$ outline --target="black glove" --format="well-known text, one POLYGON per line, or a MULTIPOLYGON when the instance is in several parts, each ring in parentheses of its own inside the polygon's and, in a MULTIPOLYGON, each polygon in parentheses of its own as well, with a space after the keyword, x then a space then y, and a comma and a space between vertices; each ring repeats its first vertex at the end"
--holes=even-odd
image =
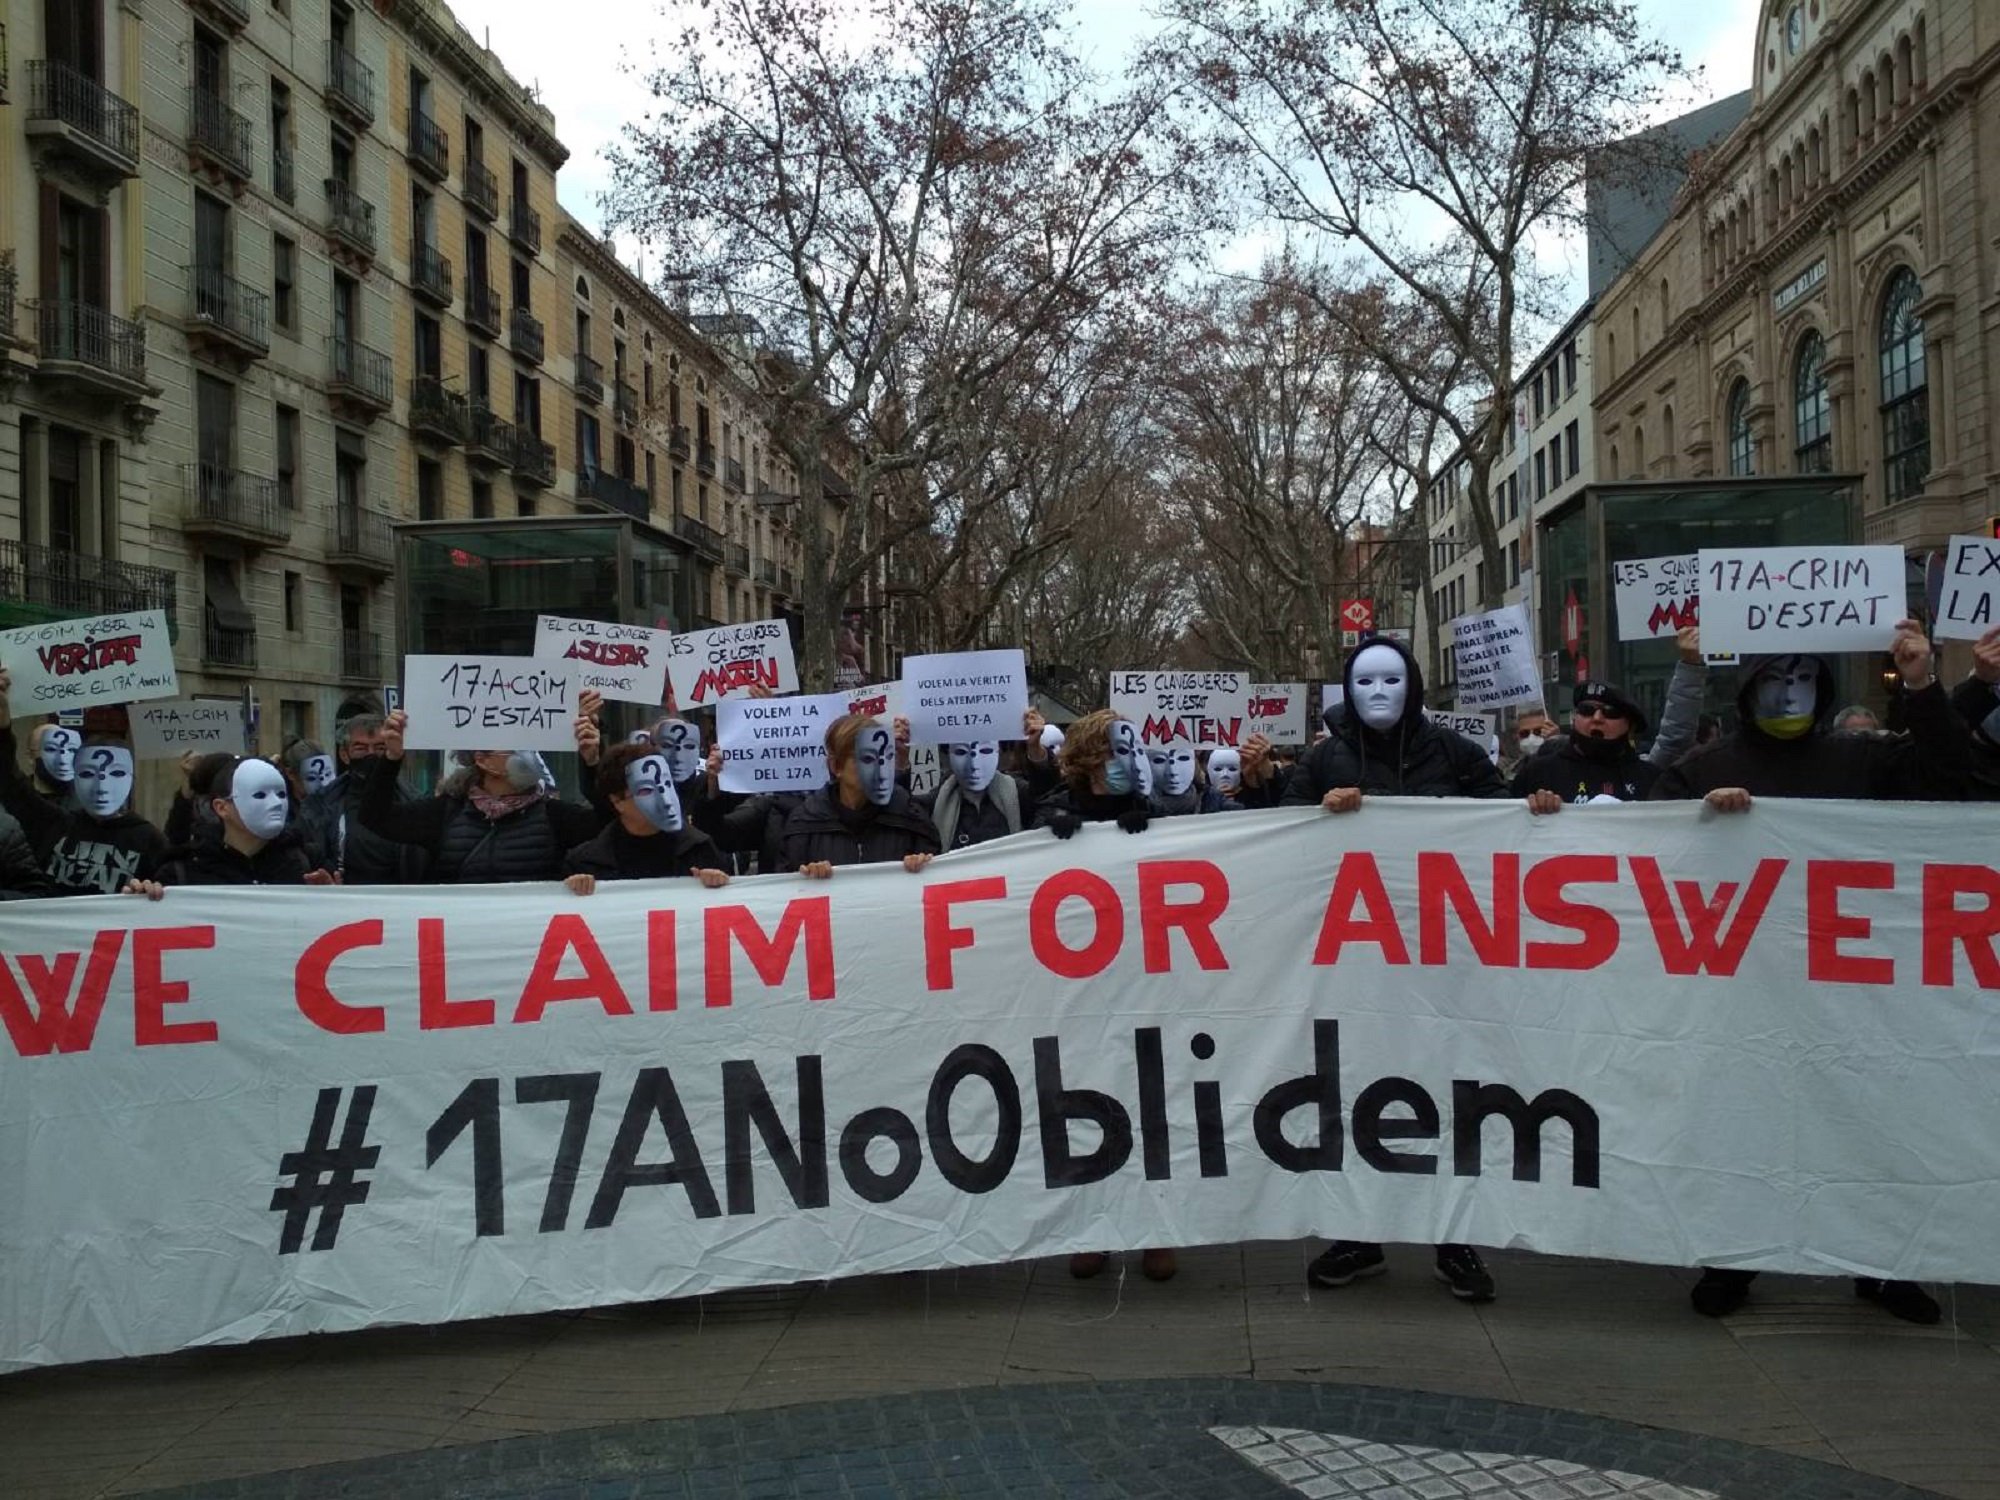
POLYGON ((1069 840, 1082 825, 1082 819, 1072 811, 1056 810, 1048 814, 1045 825, 1058 839, 1069 840))
POLYGON ((1120 814, 1116 820, 1118 827, 1129 834, 1142 833, 1148 829, 1150 818, 1149 812, 1143 807, 1137 807, 1120 814))

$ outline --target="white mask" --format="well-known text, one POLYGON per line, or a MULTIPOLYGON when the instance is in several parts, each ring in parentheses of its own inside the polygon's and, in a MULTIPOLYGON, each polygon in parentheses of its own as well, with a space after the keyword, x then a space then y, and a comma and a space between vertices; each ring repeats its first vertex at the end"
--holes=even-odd
POLYGON ((68 785, 74 780, 76 759, 82 736, 74 729, 60 725, 48 729, 42 737, 38 757, 43 772, 50 781, 59 785, 68 785))
POLYGON ((1040 736, 1040 743, 1043 749, 1052 753, 1061 750, 1066 740, 1065 732, 1056 725, 1045 725, 1040 736))
POLYGON ((652 737, 654 743, 667 758, 672 780, 677 784, 687 782, 703 770, 703 759, 698 728, 688 721, 678 718, 662 720, 654 726, 652 737))
POLYGON ((893 733, 879 725, 871 725, 861 730, 855 746, 855 762, 861 786, 868 801, 877 806, 886 806, 891 802, 895 788, 896 765, 893 733))
POLYGON ((683 827, 683 815, 679 799, 674 787, 668 756, 655 753, 636 759, 626 768, 625 779, 628 794, 644 817, 656 828, 665 833, 679 833, 683 827))
POLYGON ((1135 749, 1132 762, 1136 790, 1140 796, 1150 798, 1154 791, 1155 780, 1149 755, 1135 749))
POLYGON ((282 772, 269 762, 254 759, 240 762, 235 769, 228 798, 249 835, 267 841, 275 838, 284 830, 290 807, 289 789, 282 772))
POLYGON ((1110 754, 1103 769, 1107 792, 1111 795, 1125 795, 1141 789, 1141 770, 1145 765, 1144 758, 1137 753, 1137 732, 1128 720, 1113 721, 1109 731, 1110 754))
POLYGON ((1347 700, 1365 725, 1378 731, 1390 730, 1403 718, 1408 698, 1408 666, 1400 652, 1389 646, 1373 645, 1360 650, 1349 666, 1347 700))
POLYGON ((302 779, 309 793, 320 791, 335 779, 336 769, 333 758, 324 752, 306 758, 301 768, 302 779))
POLYGON ((1520 738, 1519 743, 1521 752, 1526 755, 1533 755, 1545 746, 1546 742, 1545 737, 1538 735, 1530 735, 1520 738))
POLYGON ((627 743, 645 745, 651 745, 654 741, 652 731, 648 729, 641 729, 630 732, 627 743))
POLYGON ((1177 797, 1188 791, 1193 784, 1196 758, 1194 749, 1185 743, 1149 747, 1147 757, 1150 767, 1152 784, 1162 796, 1177 797))
POLYGON ((1817 663, 1809 657, 1792 656, 1773 663, 1758 675, 1755 686, 1753 700, 1754 716, 1759 719, 1783 719, 1814 714, 1817 702, 1818 680, 1817 663))
POLYGON ((1225 747, 1211 753, 1207 766, 1208 778, 1212 788, 1225 795, 1233 795, 1241 787, 1241 759, 1238 750, 1225 747))
POLYGON ((945 749, 950 773, 965 794, 982 795, 995 778, 1000 747, 996 741, 946 745, 945 749))
POLYGON ((80 750, 77 755, 75 780, 76 794, 82 807, 97 819, 108 819, 121 811, 129 801, 133 786, 133 756, 130 750, 122 746, 96 745, 80 750))

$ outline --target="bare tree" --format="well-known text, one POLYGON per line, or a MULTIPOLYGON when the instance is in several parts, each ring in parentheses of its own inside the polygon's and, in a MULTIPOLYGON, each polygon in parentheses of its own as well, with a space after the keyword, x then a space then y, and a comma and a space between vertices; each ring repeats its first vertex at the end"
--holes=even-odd
POLYGON ((989 484, 995 385, 1101 321, 1122 297, 1157 280, 1204 219, 1188 151, 1164 146, 1152 126, 1167 102, 1156 90, 1104 97, 1063 45, 1054 0, 708 0, 650 81, 660 111, 634 127, 615 161, 614 216, 682 261, 677 272, 760 320, 777 349, 755 364, 778 446, 798 475, 806 681, 830 681, 836 618, 854 590, 900 541, 974 521, 1009 491, 989 484), (852 499, 828 501, 828 457, 843 442, 853 452, 852 499))
POLYGON ((1308 229, 1377 268, 1428 314, 1477 377, 1485 398, 1471 413, 1449 402, 1439 416, 1463 443, 1471 467, 1467 496, 1485 566, 1487 607, 1498 603, 1504 575, 1488 477, 1500 458, 1511 410, 1517 321, 1552 316, 1549 280, 1537 268, 1534 237, 1583 216, 1583 178, 1592 149, 1635 128, 1681 69, 1675 52, 1644 35, 1630 0, 1167 0, 1172 31, 1154 54, 1163 75, 1197 85, 1209 116, 1242 155, 1262 206, 1279 221, 1308 229))

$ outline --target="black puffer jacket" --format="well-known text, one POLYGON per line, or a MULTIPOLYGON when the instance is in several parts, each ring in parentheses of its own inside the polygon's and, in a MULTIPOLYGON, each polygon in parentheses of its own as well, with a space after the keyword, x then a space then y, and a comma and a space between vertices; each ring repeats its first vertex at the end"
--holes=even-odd
MULTIPOLYGON (((1328 714, 1329 737, 1312 748, 1289 776, 1283 797, 1284 805, 1318 806, 1330 790, 1353 787, 1368 795, 1498 798, 1507 796, 1507 788, 1484 749, 1458 733, 1429 721, 1423 714, 1424 687, 1421 669, 1408 649, 1395 640, 1377 636, 1367 646, 1390 646, 1403 657, 1407 672, 1407 693, 1403 717, 1387 733, 1370 729, 1343 703, 1328 714)), ((1344 686, 1352 699, 1352 669, 1359 650, 1351 655, 1344 670, 1344 686)))
POLYGON ((19 822, 9 814, 0 810, 0 901, 48 897, 56 894, 55 888, 48 881, 19 822))
POLYGON ((1837 684, 1828 663, 1814 656, 1817 672, 1814 726, 1797 739, 1781 740, 1763 733, 1755 723, 1752 688, 1758 671, 1782 657, 1764 656, 1749 658, 1742 668, 1737 702, 1738 728, 1732 733, 1688 753, 1662 774, 1649 794, 1653 800, 1694 800, 1720 788, 1741 788, 1758 797, 1882 800, 1960 800, 1965 792, 1971 758, 1970 735, 1939 684, 1901 693, 1900 704, 1907 737, 1831 733, 1828 727, 1837 705, 1837 684))
MULTIPOLYGON (((367 828, 361 818, 361 805, 366 787, 365 770, 374 761, 365 757, 349 767, 331 783, 304 799, 301 814, 309 829, 308 844, 321 850, 324 867, 338 871, 344 885, 369 886, 423 883, 427 877, 427 852, 418 845, 400 844, 367 828)), ((398 781, 394 788, 395 804, 400 807, 412 799, 398 781)))
POLYGON ((898 861, 912 853, 939 854, 942 848, 936 827, 903 788, 897 786, 887 806, 866 805, 859 809, 846 809, 839 803, 837 788, 832 784, 808 796, 788 817, 782 839, 783 867, 793 871, 809 863, 825 862, 837 866, 898 861))
POLYGON ((1950 702, 1972 735, 1970 754, 1971 760, 1967 794, 1970 798, 1988 801, 2000 800, 2000 742, 1982 732, 1982 727, 1990 714, 2000 707, 2000 690, 1974 676, 1969 677, 1950 693, 1950 702))
POLYGON ((806 799, 803 793, 777 793, 752 795, 704 792, 702 800, 687 815, 690 823, 707 833, 726 854, 755 862, 758 873, 777 873, 784 870, 783 835, 792 811, 806 799))
POLYGON ((246 855, 224 843, 220 824, 210 816, 196 820, 192 845, 170 855, 154 877, 162 884, 172 886, 255 885, 301 885, 315 866, 298 831, 289 828, 253 855, 246 855))
POLYGON ((1545 749, 1521 762, 1508 788, 1515 797, 1525 797, 1536 791, 1549 790, 1571 803, 1584 803, 1604 794, 1625 802, 1646 799, 1662 770, 1641 756, 1629 737, 1618 741, 1594 740, 1582 735, 1563 736, 1559 747, 1545 749))
POLYGON ((1149 819, 1155 814, 1151 800, 1138 792, 1121 794, 1097 793, 1062 782, 1040 799, 1036 807, 1035 827, 1056 827, 1072 816, 1079 822, 1116 822, 1135 816, 1149 819))
POLYGON ((603 814, 592 808, 547 797, 491 820, 467 796, 446 794, 398 803, 394 795, 401 762, 381 758, 368 767, 360 807, 362 825, 394 843, 419 846, 430 853, 430 880, 436 883, 499 883, 560 879, 565 853, 595 836, 603 825, 603 814))
POLYGON ((615 820, 590 840, 566 852, 563 870, 564 875, 587 874, 602 880, 690 877, 696 869, 726 869, 724 856, 707 834, 687 827, 678 834, 659 833, 636 837, 615 820))

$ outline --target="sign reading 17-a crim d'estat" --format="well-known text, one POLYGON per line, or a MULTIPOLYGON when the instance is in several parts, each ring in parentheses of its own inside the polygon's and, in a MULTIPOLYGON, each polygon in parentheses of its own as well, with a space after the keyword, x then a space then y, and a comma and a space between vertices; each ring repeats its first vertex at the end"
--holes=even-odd
POLYGON ((1867 652, 1887 649, 1907 611, 1904 553, 1896 546, 1800 545, 1699 551, 1701 639, 1705 652, 1750 653, 1791 652, 1867 652))
POLYGON ((573 748, 577 698, 571 661, 513 657, 426 655, 404 658, 404 700, 408 721, 403 742, 412 749, 461 749, 560 750, 573 748))

